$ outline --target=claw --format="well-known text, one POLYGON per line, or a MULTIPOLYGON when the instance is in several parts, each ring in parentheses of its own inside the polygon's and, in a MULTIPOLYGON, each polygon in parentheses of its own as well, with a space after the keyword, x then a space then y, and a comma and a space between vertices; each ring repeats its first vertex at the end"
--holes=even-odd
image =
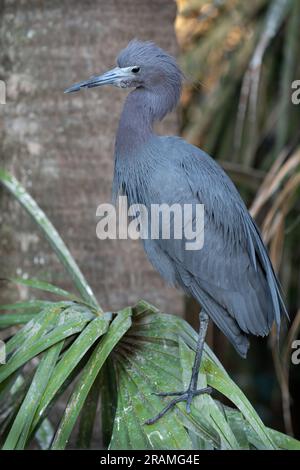
POLYGON ((145 421, 144 424, 149 425, 153 424, 157 421, 163 416, 178 403, 183 401, 187 401, 186 408, 187 413, 191 413, 191 403, 193 398, 200 395, 205 393, 209 394, 213 391, 211 387, 207 387, 197 390, 193 390, 189 389, 183 392, 169 392, 171 393, 163 392, 153 393, 154 395, 163 397, 168 396, 178 396, 170 401, 168 405, 157 415, 153 418, 151 418, 145 421))
POLYGON ((186 393, 186 391, 181 391, 179 392, 153 392, 152 395, 160 396, 164 397, 171 396, 180 396, 186 393))

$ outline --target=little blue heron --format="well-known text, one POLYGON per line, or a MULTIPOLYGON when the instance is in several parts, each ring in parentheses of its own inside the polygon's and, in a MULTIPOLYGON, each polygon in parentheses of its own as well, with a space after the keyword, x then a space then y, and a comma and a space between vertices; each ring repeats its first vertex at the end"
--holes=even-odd
POLYGON ((133 88, 127 97, 120 120, 115 145, 115 165, 113 187, 114 198, 119 194, 127 196, 130 204, 144 204, 147 208, 152 204, 204 204, 205 218, 205 235, 203 248, 197 251, 185 250, 185 239, 151 239, 143 240, 145 251, 151 263, 168 283, 181 287, 188 294, 194 297, 201 304, 199 334, 190 384, 187 390, 167 393, 159 393, 158 396, 175 396, 157 416, 148 420, 147 424, 153 423, 180 401, 185 401, 188 413, 194 396, 211 392, 211 387, 197 389, 197 381, 209 317, 219 327, 241 356, 245 358, 249 345, 247 334, 262 336, 268 335, 274 320, 279 331, 281 317, 286 311, 277 279, 259 231, 242 200, 235 186, 216 161, 198 148, 178 137, 157 135, 153 129, 154 122, 160 120, 175 107, 180 97, 183 75, 174 58, 152 42, 133 40, 117 57, 117 67, 101 75, 76 84, 66 90, 67 93, 109 84, 124 88, 133 88))

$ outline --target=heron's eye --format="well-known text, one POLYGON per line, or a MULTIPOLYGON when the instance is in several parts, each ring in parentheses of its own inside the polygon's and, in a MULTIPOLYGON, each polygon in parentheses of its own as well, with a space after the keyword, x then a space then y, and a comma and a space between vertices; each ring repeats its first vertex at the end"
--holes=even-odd
POLYGON ((133 67, 131 71, 134 73, 138 73, 140 71, 140 67, 136 66, 134 67, 133 67))

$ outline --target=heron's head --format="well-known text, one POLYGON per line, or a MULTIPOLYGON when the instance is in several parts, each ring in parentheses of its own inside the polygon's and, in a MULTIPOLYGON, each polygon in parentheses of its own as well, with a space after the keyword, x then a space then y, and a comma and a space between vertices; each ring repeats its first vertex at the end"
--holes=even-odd
POLYGON ((124 88, 144 88, 149 90, 164 89, 178 99, 181 91, 181 84, 183 76, 174 58, 152 42, 144 42, 137 40, 132 40, 125 49, 120 52, 117 58, 117 67, 99 76, 94 76, 87 80, 75 84, 64 91, 67 93, 78 91, 83 88, 89 88, 98 87, 104 85, 112 85, 124 88))

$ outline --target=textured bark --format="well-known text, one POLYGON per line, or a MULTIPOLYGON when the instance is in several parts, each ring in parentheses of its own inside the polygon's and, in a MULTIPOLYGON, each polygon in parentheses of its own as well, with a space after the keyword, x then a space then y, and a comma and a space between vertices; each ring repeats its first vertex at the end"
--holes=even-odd
MULTIPOLYGON (((99 241, 96 237, 96 208, 100 202, 110 202, 113 167, 113 149, 115 132, 125 93, 120 89, 108 88, 64 96, 63 90, 71 84, 113 66, 116 53, 134 37, 154 40, 171 52, 177 52, 173 27, 176 11, 175 2, 163 0, 66 1, 9 0, 0 2, 1 13, 0 34, 0 79, 5 79, 7 86, 7 104, 0 107, 0 162, 21 180, 57 228, 79 264, 104 308, 115 309, 135 302, 141 296, 165 310, 180 313, 183 309, 182 295, 165 285, 149 264, 139 243, 130 241, 99 241)), ((25 275, 51 280, 66 288, 71 288, 65 272, 27 215, 5 192, 1 190, 0 275, 25 275)), ((160 130, 165 133, 176 133, 176 114, 166 119, 160 130)), ((1 299, 9 300, 11 293, 1 286, 1 299)), ((27 294, 26 287, 17 294, 24 298, 27 294)))

